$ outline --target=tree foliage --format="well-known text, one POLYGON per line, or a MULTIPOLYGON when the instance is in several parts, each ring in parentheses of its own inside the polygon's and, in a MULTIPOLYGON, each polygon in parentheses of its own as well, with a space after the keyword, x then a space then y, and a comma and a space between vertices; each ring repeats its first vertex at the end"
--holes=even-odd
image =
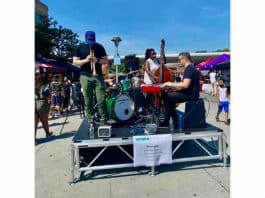
POLYGON ((225 49, 219 49, 215 51, 217 52, 230 52, 230 49, 228 48, 223 48, 225 49))
POLYGON ((39 23, 35 25, 35 53, 44 57, 48 58, 63 59, 67 59, 72 57, 72 52, 75 47, 79 44, 78 35, 71 30, 72 29, 65 28, 60 25, 58 27, 58 23, 54 19, 50 17, 46 17, 39 23))
MULTIPOLYGON (((118 66, 118 72, 121 73, 126 73, 125 63, 120 63, 122 64, 118 66)), ((111 70, 116 71, 116 67, 113 63, 110 67, 110 69, 113 69, 111 70)))

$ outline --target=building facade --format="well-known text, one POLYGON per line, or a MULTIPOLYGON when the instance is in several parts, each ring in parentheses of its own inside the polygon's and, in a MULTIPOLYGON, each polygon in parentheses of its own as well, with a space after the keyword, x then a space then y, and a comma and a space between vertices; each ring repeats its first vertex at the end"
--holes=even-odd
POLYGON ((48 6, 38 0, 35 0, 35 24, 36 24, 40 23, 42 19, 48 16, 48 6))

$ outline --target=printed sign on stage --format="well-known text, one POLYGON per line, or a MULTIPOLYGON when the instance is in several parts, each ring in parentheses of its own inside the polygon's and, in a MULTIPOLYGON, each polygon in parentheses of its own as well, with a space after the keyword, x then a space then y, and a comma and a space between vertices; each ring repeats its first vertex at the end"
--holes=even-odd
POLYGON ((172 135, 170 134, 164 134, 160 135, 140 136, 134 136, 133 139, 133 147, 134 163, 134 167, 139 166, 156 166, 162 164, 171 164, 172 162, 172 135))

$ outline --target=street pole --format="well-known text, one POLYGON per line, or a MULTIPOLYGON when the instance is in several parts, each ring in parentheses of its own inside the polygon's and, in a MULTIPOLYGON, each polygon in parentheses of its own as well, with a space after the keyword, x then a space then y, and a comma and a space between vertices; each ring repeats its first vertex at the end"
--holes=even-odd
POLYGON ((116 63, 115 65, 115 58, 117 58, 117 59, 121 57, 119 57, 118 48, 119 42, 120 42, 123 40, 119 37, 113 37, 111 41, 113 41, 116 48, 116 54, 113 59, 114 61, 115 66, 116 70, 116 83, 118 83, 118 64, 116 63))

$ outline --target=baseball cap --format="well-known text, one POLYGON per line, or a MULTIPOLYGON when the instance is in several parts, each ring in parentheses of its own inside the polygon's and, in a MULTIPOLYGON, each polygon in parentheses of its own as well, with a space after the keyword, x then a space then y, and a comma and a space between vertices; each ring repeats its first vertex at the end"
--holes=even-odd
POLYGON ((88 45, 90 45, 94 44, 96 39, 95 38, 95 32, 93 31, 87 31, 85 35, 85 40, 88 45))

